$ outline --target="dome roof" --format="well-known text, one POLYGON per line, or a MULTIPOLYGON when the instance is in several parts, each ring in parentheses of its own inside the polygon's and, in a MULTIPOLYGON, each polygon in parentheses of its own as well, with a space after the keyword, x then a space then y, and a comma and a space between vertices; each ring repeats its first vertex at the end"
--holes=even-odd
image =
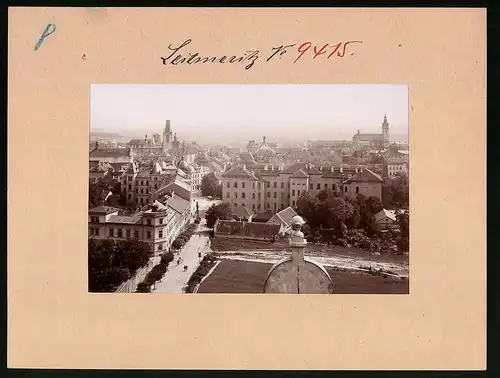
POLYGON ((273 156, 276 154, 274 150, 266 143, 266 137, 264 136, 261 144, 257 150, 256 153, 256 155, 265 156, 273 156))

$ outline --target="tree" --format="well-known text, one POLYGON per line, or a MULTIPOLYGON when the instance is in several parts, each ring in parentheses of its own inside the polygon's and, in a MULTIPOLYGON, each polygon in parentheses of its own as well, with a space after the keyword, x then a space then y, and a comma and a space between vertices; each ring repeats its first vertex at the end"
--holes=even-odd
POLYGON ((319 213, 320 206, 321 202, 316 196, 313 196, 306 192, 299 197, 297 201, 297 206, 296 206, 298 214, 305 218, 305 219, 311 228, 317 228, 321 223, 321 217, 319 213))
POLYGON ((201 191, 203 196, 221 196, 222 194, 222 187, 217 179, 213 174, 203 176, 201 182, 201 191))
POLYGON ((331 190, 333 189, 327 188, 324 189, 317 193, 316 198, 317 196, 318 200, 322 202, 328 199, 335 198, 333 197, 338 197, 336 193, 331 190))
POLYGON ((400 235, 397 241, 398 248, 400 252, 409 252, 409 214, 406 210, 405 212, 397 211, 396 214, 396 223, 399 227, 400 231, 400 235))
POLYGON ((352 217, 354 210, 353 206, 342 198, 340 197, 335 197, 322 202, 320 212, 322 216, 322 223, 323 227, 328 228, 334 228, 337 232, 341 232, 341 230, 345 227, 345 223, 348 219, 352 217))
POLYGON ((226 220, 232 219, 232 208, 231 203, 223 202, 218 204, 213 204, 206 212, 205 216, 207 227, 213 228, 217 219, 226 220))
POLYGON ((120 284, 131 278, 138 268, 145 266, 152 255, 152 251, 150 247, 147 243, 133 240, 120 242, 116 243, 111 240, 95 241, 89 238, 88 247, 89 291, 94 292, 110 292, 115 291, 120 284))

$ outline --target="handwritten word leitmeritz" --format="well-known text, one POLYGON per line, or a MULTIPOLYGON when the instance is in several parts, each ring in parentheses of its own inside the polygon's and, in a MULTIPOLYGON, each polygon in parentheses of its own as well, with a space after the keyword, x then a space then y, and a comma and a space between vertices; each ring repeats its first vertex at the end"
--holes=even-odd
POLYGON ((50 35, 54 33, 56 31, 56 27, 55 24, 48 24, 42 34, 39 40, 35 46, 33 51, 37 51, 40 47, 45 39, 46 38, 50 35))
MULTIPOLYGON (((189 39, 176 46, 170 45, 167 48, 172 52, 167 56, 161 56, 162 65, 173 65, 186 64, 190 65, 202 63, 229 64, 243 64, 246 70, 250 69, 261 56, 264 56, 264 62, 269 62, 272 60, 280 60, 295 53, 296 57, 293 63, 296 63, 312 46, 312 42, 303 42, 296 50, 292 49, 299 44, 291 44, 272 47, 267 53, 258 49, 248 50, 239 54, 224 55, 220 56, 207 55, 203 55, 198 52, 194 52, 188 51, 186 47, 193 41, 189 39)), ((312 50, 313 54, 312 60, 321 55, 326 54, 329 47, 334 49, 328 52, 328 59, 334 56, 341 58, 354 55, 353 51, 347 56, 348 51, 347 46, 354 43, 363 43, 360 41, 349 41, 347 42, 341 42, 335 45, 324 44, 318 51, 318 46, 314 46, 312 50)))

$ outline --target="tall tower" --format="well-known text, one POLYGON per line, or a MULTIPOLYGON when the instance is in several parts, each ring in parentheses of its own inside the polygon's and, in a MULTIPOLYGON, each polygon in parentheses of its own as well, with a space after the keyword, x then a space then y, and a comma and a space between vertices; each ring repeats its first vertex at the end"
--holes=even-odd
POLYGON ((386 115, 384 115, 384 120, 382 124, 382 129, 383 143, 383 147, 386 148, 389 146, 389 124, 388 124, 386 115))
POLYGON ((165 127, 163 132, 162 143, 163 151, 165 154, 172 149, 172 132, 170 126, 170 120, 166 120, 166 122, 165 127))

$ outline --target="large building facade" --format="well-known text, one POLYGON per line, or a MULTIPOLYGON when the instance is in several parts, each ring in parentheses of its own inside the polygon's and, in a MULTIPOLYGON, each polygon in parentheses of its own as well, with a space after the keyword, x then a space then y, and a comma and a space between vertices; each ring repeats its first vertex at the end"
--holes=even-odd
POLYGON ((141 241, 148 243, 156 255, 160 254, 169 249, 177 236, 185 229, 191 218, 191 203, 173 196, 166 200, 164 205, 157 200, 151 208, 145 211, 139 211, 131 215, 120 215, 120 210, 109 206, 100 206, 89 210, 89 237, 95 239, 125 240, 129 239, 141 241))
POLYGON ((244 206, 256 212, 272 211, 274 212, 282 210, 290 206, 295 208, 301 195, 308 192, 314 195, 324 189, 329 188, 340 196, 348 196, 355 199, 359 193, 367 197, 374 196, 382 200, 382 185, 383 181, 380 176, 368 169, 359 167, 354 168, 334 167, 319 167, 319 169, 308 163, 297 163, 286 168, 282 165, 265 167, 258 175, 242 166, 236 167, 222 175, 222 200, 237 206, 244 206))

